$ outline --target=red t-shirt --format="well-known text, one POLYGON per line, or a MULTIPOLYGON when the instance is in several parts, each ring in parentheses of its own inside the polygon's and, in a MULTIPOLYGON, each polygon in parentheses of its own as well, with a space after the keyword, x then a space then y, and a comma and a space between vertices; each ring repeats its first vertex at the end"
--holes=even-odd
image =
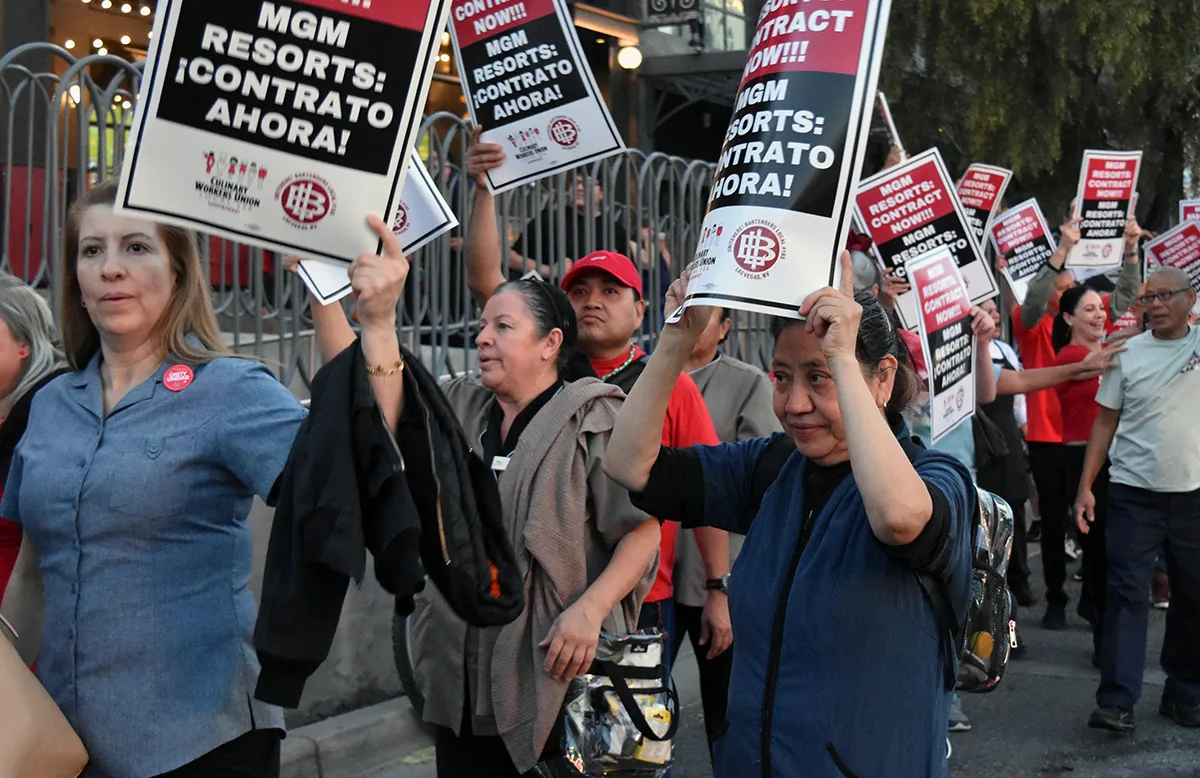
MULTIPOLYGON (((1090 379, 1069 381, 1057 385, 1055 389, 1062 413, 1062 442, 1066 443, 1085 442, 1089 439, 1092 427, 1099 410, 1099 405, 1095 400, 1100 384, 1100 377, 1095 377, 1090 379)), ((1058 366, 1074 364, 1080 362, 1091 353, 1087 347, 1070 343, 1058 353, 1056 362, 1058 366)))
MULTIPOLYGON (((677 380, 668 404, 661 440, 662 446, 685 447, 699 444, 716 446, 719 442, 706 405, 693 379, 683 372, 677 380)), ((673 597, 673 573, 679 524, 672 521, 662 522, 659 566, 653 586, 646 598, 646 602, 659 602, 673 597)), ((627 355, 610 360, 591 360, 592 367, 597 376, 604 376, 622 365, 627 360, 627 355)), ((635 359, 641 357, 645 352, 635 347, 636 352, 635 359)))
MULTIPOLYGON (((22 528, 17 524, 0 518, 0 602, 2 602, 6 588, 16 563, 22 543, 23 535, 22 528)), ((0 482, 0 499, 3 495, 3 484, 0 482)))
MULTIPOLYGON (((1021 319, 1021 306, 1016 306, 1012 313, 1012 323, 1023 365, 1026 369, 1040 369, 1055 365, 1057 358, 1052 345, 1052 334, 1054 314, 1046 313, 1033 328, 1026 328, 1021 319)), ((1026 394, 1028 422, 1026 439, 1030 442, 1062 443, 1062 421, 1058 395, 1052 388, 1026 394)))

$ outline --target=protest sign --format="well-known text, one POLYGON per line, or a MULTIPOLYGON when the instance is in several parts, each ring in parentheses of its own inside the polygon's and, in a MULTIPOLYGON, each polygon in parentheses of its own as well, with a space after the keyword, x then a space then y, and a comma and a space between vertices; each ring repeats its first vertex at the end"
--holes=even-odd
POLYGON ((148 63, 120 181, 117 206, 124 211, 278 251, 336 260, 350 260, 364 252, 379 250, 379 239, 364 223, 369 212, 392 220, 407 162, 406 153, 419 125, 449 0, 418 0, 412 3, 348 3, 337 0, 297 0, 293 2, 207 2, 203 0, 159 0, 148 63))
MULTIPOLYGON (((938 150, 930 149, 897 166, 877 174, 859 186, 855 204, 858 221, 864 226, 875 243, 874 251, 885 270, 892 270, 901 278, 907 278, 906 265, 915 258, 945 245, 954 256, 970 294, 970 303, 976 304, 997 294, 998 290, 990 268, 983 258, 938 150)), ((918 328, 918 309, 914 293, 910 290, 899 297, 897 311, 903 326, 909 329, 918 328)))
POLYGON ((644 13, 644 25, 648 27, 667 26, 684 24, 701 19, 701 12, 699 0, 645 0, 643 9, 644 13))
POLYGON ((990 238, 997 256, 1005 258, 1007 265, 1003 274, 1019 304, 1023 304, 1030 280, 1042 268, 1057 249, 1057 245, 1036 199, 1030 199, 997 216, 990 229, 990 238))
POLYGON ((1124 234, 1138 180, 1142 152, 1119 152, 1087 150, 1084 154, 1074 211, 1082 220, 1079 226, 1081 239, 1067 256, 1066 266, 1072 268, 1106 268, 1120 266, 1122 259, 1124 234))
POLYGON ((798 318, 798 307, 808 294, 837 281, 838 264, 850 227, 848 208, 865 152, 890 0, 844 0, 831 9, 796 6, 782 0, 766 0, 752 43, 715 176, 690 276, 685 305, 716 305, 798 318))
POLYGON ((458 69, 471 118, 483 128, 480 141, 501 144, 507 153, 504 164, 487 172, 487 185, 492 192, 499 192, 624 151, 625 146, 601 95, 581 47, 565 0, 453 0, 450 27, 458 69))
POLYGON ((979 245, 983 247, 986 243, 992 220, 1001 206, 1004 193, 1013 175, 1012 171, 997 167, 981 164, 973 164, 967 170, 957 188, 958 197, 979 245))
MULTIPOLYGON (((1147 271, 1152 272, 1162 266, 1178 267, 1187 273, 1191 286, 1200 294, 1200 221, 1189 220, 1145 244, 1144 248, 1147 271)), ((1200 300, 1193 312, 1200 313, 1200 300)))
POLYGON ((942 247, 914 259, 909 265, 910 276, 920 312, 918 327, 928 372, 928 388, 931 413, 931 437, 934 444, 961 423, 969 419, 975 412, 974 354, 975 344, 968 292, 954 255, 948 248, 942 247))
POLYGON ((1182 200, 1179 205, 1179 218, 1181 223, 1190 220, 1200 221, 1200 200, 1182 200))
MULTIPOLYGON (((458 225, 458 221, 438 189, 418 154, 414 150, 399 199, 399 204, 393 230, 405 254, 410 254, 458 225)), ((347 263, 305 259, 300 262, 298 272, 313 296, 324 305, 341 298, 351 291, 347 263)))

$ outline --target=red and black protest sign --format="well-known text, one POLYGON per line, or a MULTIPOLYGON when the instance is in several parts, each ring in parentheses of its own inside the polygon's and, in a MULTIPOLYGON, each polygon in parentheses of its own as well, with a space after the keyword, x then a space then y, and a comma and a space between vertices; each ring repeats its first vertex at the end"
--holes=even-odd
POLYGON ((1200 221, 1188 220, 1146 244, 1144 248, 1147 271, 1151 272, 1163 266, 1180 268, 1186 272, 1192 287, 1200 294, 1200 221))
POLYGON ((1123 238, 1135 195, 1142 156, 1142 152, 1120 152, 1087 150, 1084 155, 1075 203, 1075 215, 1082 220, 1079 226, 1081 238, 1068 255, 1066 261, 1067 267, 1090 268, 1118 267, 1122 262, 1123 238))
MULTIPOLYGON (((903 278, 907 277, 907 264, 917 257, 942 247, 948 248, 955 259, 970 294, 970 302, 975 304, 996 295, 998 291, 990 268, 983 258, 938 150, 930 149, 863 182, 859 187, 855 203, 857 217, 875 243, 874 250, 883 267, 903 278)), ((911 290, 899 297, 898 314, 905 328, 914 329, 918 326, 917 302, 911 290)))
POLYGON ((1003 257, 1007 264, 1004 275, 1017 301, 1023 305, 1030 280, 1045 264, 1057 249, 1057 245, 1039 205, 1036 199, 1030 199, 995 217, 990 230, 990 238, 997 257, 1003 257))
POLYGON ((490 190, 497 192, 622 151, 625 147, 598 89, 563 0, 453 0, 451 11, 451 32, 463 88, 471 118, 484 129, 481 140, 503 145, 508 155, 504 163, 486 174, 490 190))
POLYGON ((957 193, 968 221, 980 246, 985 245, 993 218, 1000 208, 1005 191, 1013 175, 1012 171, 997 167, 981 164, 973 164, 968 168, 958 186, 957 193))
POLYGON ((392 218, 432 74, 438 35, 448 10, 447 0, 420 0, 406 4, 304 0, 288 2, 212 2, 208 0, 159 0, 151 50, 118 197, 120 208, 253 244, 312 257, 347 260, 378 247, 378 239, 364 224, 368 211, 392 218))
POLYGON ((1179 206, 1179 218, 1180 222, 1193 221, 1200 221, 1200 200, 1181 200, 1179 206))
POLYGON ((849 228, 848 208, 865 152, 890 0, 843 0, 813 4, 766 0, 751 44, 715 176, 688 289, 687 304, 720 305, 794 317, 804 296, 833 282, 849 228))
POLYGON ((913 260, 910 266, 910 278, 920 311, 918 322, 928 373, 932 441, 936 443, 955 427, 972 416, 975 410, 974 352, 975 347, 968 293, 954 256, 947 248, 943 247, 913 260))

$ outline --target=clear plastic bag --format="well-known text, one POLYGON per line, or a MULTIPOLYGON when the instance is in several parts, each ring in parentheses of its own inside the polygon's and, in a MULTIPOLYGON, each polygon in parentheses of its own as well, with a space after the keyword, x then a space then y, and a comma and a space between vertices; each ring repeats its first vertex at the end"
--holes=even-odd
POLYGON ((590 673, 575 678, 569 686, 555 734, 561 747, 561 755, 543 761, 536 770, 544 778, 576 778, 580 776, 620 776, 643 777, 662 776, 673 761, 673 738, 678 725, 678 702, 674 690, 670 687, 663 661, 666 646, 664 635, 656 633, 621 635, 602 632, 590 673))

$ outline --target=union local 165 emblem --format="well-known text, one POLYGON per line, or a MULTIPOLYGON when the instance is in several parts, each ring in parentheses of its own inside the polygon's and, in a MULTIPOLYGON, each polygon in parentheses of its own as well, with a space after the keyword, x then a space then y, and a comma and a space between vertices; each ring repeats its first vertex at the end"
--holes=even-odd
POLYGON ((317 223, 336 212, 336 195, 330 182, 318 174, 291 174, 279 185, 275 192, 275 198, 280 204, 287 222, 302 229, 313 229, 317 223))
POLYGON ((737 264, 737 272, 747 278, 756 279, 764 277, 776 263, 785 258, 786 248, 783 233, 774 223, 763 219, 751 219, 734 231, 727 248, 737 264))
POLYGON ((397 234, 401 234, 407 229, 409 222, 407 207, 405 203, 401 201, 398 206, 396 217, 393 226, 393 232, 397 234))
POLYGON ((580 136, 578 125, 571 119, 563 116, 559 116, 552 119, 547 129, 550 137, 554 142, 563 148, 570 149, 578 145, 580 136))

